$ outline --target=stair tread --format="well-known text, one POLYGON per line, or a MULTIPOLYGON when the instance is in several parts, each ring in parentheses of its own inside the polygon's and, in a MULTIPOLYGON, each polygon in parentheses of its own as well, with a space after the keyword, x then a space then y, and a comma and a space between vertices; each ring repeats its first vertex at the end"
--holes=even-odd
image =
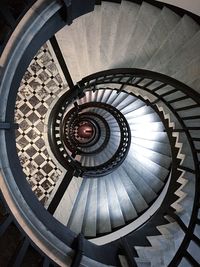
POLYGON ((200 258, 199 249, 199 245, 198 245, 193 241, 192 240, 189 244, 187 251, 188 251, 191 256, 195 259, 197 263, 200 263, 200 258))
POLYGON ((127 221, 131 220, 136 217, 137 217, 137 212, 131 201, 127 192, 118 174, 117 169, 112 175, 115 188, 119 199, 120 199, 120 203, 121 209, 124 215, 125 220, 127 221))
POLYGON ((98 188, 97 183, 97 179, 93 178, 91 179, 90 180, 90 185, 87 203, 86 205, 86 209, 82 228, 82 232, 83 232, 85 236, 96 236, 97 215, 97 194, 98 188))
POLYGON ((72 38, 74 47, 76 52, 76 60, 78 63, 78 65, 80 73, 80 80, 84 77, 90 74, 89 57, 88 59, 89 55, 87 52, 87 44, 88 42, 86 34, 85 19, 86 19, 88 15, 86 13, 86 16, 80 17, 80 18, 73 21, 72 26, 74 25, 75 29, 69 37, 72 38), (81 43, 80 41, 81 39, 81 43), (80 59, 81 57, 81 61, 80 59))
POLYGON ((149 206, 147 204, 143 197, 134 184, 131 180, 130 178, 123 169, 119 168, 118 167, 118 171, 122 182, 124 186, 125 187, 131 201, 137 212, 141 212, 142 211, 149 206))
MULTIPOLYGON (((137 169, 137 165, 135 164, 137 164, 141 167, 139 169, 138 167, 138 171, 146 173, 148 172, 151 178, 153 176, 162 181, 166 178, 169 173, 169 171, 161 166, 152 161, 145 157, 141 155, 140 155, 139 159, 133 154, 126 159, 130 162, 131 162, 136 165, 136 169, 137 169)), ((145 174, 141 175, 144 177, 147 175, 145 174)))
POLYGON ((129 39, 133 32, 136 24, 136 21, 139 9, 140 9, 140 5, 135 4, 128 1, 122 1, 120 9, 119 19, 118 21, 116 35, 114 41, 113 52, 111 58, 112 59, 113 59, 108 67, 109 68, 113 68, 120 67, 119 60, 119 55, 123 55, 124 51, 124 46, 125 48, 128 44, 129 39), (123 45, 119 44, 119 40, 123 40, 123 45), (130 29, 130 31, 126 31, 123 29, 130 29))
POLYGON ((179 267, 192 267, 192 266, 189 261, 185 258, 183 257, 179 265, 179 267))
POLYGON ((100 56, 101 54, 100 60, 100 64, 99 69, 101 70, 108 69, 109 63, 110 65, 110 60, 112 52, 112 49, 114 45, 114 41, 117 30, 117 26, 120 10, 120 5, 117 3, 106 2, 102 2, 101 7, 102 16, 101 23, 101 40, 99 50, 100 48, 100 56))
POLYGON ((139 132, 145 129, 149 129, 148 130, 149 133, 154 132, 161 132, 165 130, 164 126, 162 122, 145 122, 147 123, 139 124, 131 124, 130 122, 130 129, 132 134, 132 131, 137 131, 139 132))
POLYGON ((160 14, 160 15, 156 23, 152 29, 145 43, 141 48, 137 54, 136 58, 134 62, 134 67, 140 68, 144 67, 147 63, 160 47, 170 33, 176 25, 180 19, 180 17, 175 13, 169 9, 165 7, 164 7, 160 14))
POLYGON ((101 29, 101 6, 96 5, 94 11, 94 12, 89 13, 85 19, 84 24, 85 24, 87 40, 87 49, 86 53, 87 53, 89 58, 90 74, 95 72, 100 71, 99 64, 100 66, 100 48, 99 50, 101 39, 100 41, 101 33, 100 35, 101 29))
POLYGON ((165 253, 161 250, 155 249, 151 247, 139 247, 135 246, 135 248, 137 251, 139 258, 149 261, 150 261, 152 266, 156 266, 156 264, 158 264, 163 267, 164 267, 163 254, 165 253))
MULTIPOLYGON (((67 225, 68 222, 74 205, 77 197, 79 193, 80 188, 83 180, 82 178, 73 177, 67 189, 58 206, 54 214, 54 217, 58 219, 59 221, 65 225, 67 225)), ((55 193, 57 189, 55 186, 55 191, 55 193)), ((54 191, 52 192, 53 194, 54 192, 54 191)))
POLYGON ((102 98, 101 101, 101 102, 106 103, 107 103, 107 101, 112 93, 112 90, 111 89, 107 89, 105 90, 104 88, 104 93, 102 98))
POLYGON ((146 115, 144 114, 153 113, 152 108, 149 107, 145 105, 145 103, 139 99, 137 99, 137 100, 130 104, 126 107, 123 109, 121 109, 121 113, 128 119, 129 118, 133 118, 139 116, 146 115))
POLYGON ((115 228, 124 225, 125 223, 123 215, 120 204, 116 190, 113 182, 112 176, 111 174, 106 177, 105 176, 105 180, 107 192, 109 192, 108 196, 108 200, 110 217, 112 228, 115 228))
POLYGON ((66 60, 67 58, 67 65, 70 70, 70 73, 73 80, 75 82, 79 81, 82 77, 81 76, 79 64, 79 61, 76 60, 76 51, 74 45, 73 40, 71 37, 75 31, 76 29, 76 25, 72 23, 71 27, 65 26, 63 29, 56 33, 56 37, 64 58, 66 60))
POLYGON ((145 67, 145 68, 150 69, 155 71, 172 57, 176 54, 177 50, 183 45, 198 31, 199 27, 195 21, 186 15, 184 15, 184 16, 177 25, 171 33, 172 34, 169 34, 167 39, 160 48, 154 55, 150 60, 145 67), (168 51, 168 53, 165 52, 168 51))
POLYGON ((138 258, 134 258, 136 262, 138 267, 151 267, 151 262, 143 259, 138 258))
MULTIPOLYGON (((135 59, 138 50, 141 46, 146 41, 148 33, 151 30, 155 23, 158 17, 159 12, 160 14, 160 9, 157 8, 145 2, 143 2, 137 15, 137 19, 136 21, 134 30, 132 34, 130 35, 128 43, 126 49, 124 49, 124 53, 122 55, 121 53, 120 61, 118 60, 120 67, 131 67, 135 59)), ((121 43, 118 44, 121 45, 121 43)))
POLYGON ((131 113, 133 116, 133 112, 142 107, 143 107, 143 104, 139 101, 137 100, 131 103, 127 103, 127 105, 123 107, 120 111, 125 117, 126 119, 131 118, 132 118, 129 114, 131 113))
POLYGON ((135 137, 132 139, 132 143, 136 144, 142 147, 144 147, 148 149, 152 150, 158 153, 165 155, 169 157, 171 156, 171 148, 169 143, 163 143, 158 141, 154 141, 142 139, 137 137, 135 137))
MULTIPOLYGON (((127 103, 127 102, 130 97, 131 96, 126 93, 122 92, 121 91, 118 95, 118 97, 112 102, 112 106, 113 106, 119 110, 119 106, 121 106, 123 104, 127 103)), ((135 99, 133 96, 132 100, 135 101, 135 99)))
POLYGON ((151 132, 151 133, 143 131, 144 130, 137 131, 133 131, 132 129, 131 134, 131 136, 134 137, 146 140, 155 141, 159 142, 160 143, 169 143, 169 139, 168 138, 167 133, 163 132, 151 132))
POLYGON ((74 205, 70 218, 67 225, 71 230, 78 234, 79 233, 81 232, 82 228, 83 221, 86 207, 88 195, 89 189, 89 180, 87 180, 83 179, 80 190, 74 205))
POLYGON ((112 90, 112 92, 107 100, 106 104, 110 104, 111 105, 114 100, 120 96, 118 95, 116 90, 112 90))
POLYGON ((131 95, 127 95, 129 96, 123 101, 116 106, 117 109, 123 114, 122 110, 123 110, 127 107, 133 103, 137 100, 137 98, 131 95))
POLYGON ((98 209, 97 216, 97 233, 101 234, 103 233, 110 232, 112 229, 111 225, 109 209, 108 200, 108 193, 110 192, 107 192, 105 180, 103 177, 102 179, 98 179, 98 189, 99 187, 98 194, 98 198, 97 211, 98 209))
POLYGON ((197 57, 191 61, 188 65, 183 67, 181 66, 179 66, 179 70, 175 73, 171 76, 178 80, 189 85, 194 81, 199 78, 200 70, 200 58, 198 57, 197 57))
POLYGON ((197 55, 200 55, 200 31, 199 31, 192 37, 194 38, 189 39, 177 52, 167 63, 157 70, 160 72, 164 72, 166 75, 171 76, 175 73, 177 72, 177 70, 184 66, 185 67, 192 61, 197 58, 197 55))
POLYGON ((160 121, 157 115, 153 113, 142 115, 137 117, 131 118, 131 113, 129 113, 130 115, 130 119, 127 118, 127 115, 126 117, 129 123, 130 120, 130 123, 135 124, 151 123, 154 122, 160 122, 160 121))
POLYGON ((200 87, 199 86, 200 82, 200 78, 195 79, 194 81, 188 82, 188 86, 189 86, 199 93, 200 93, 200 87))
POLYGON ((149 197, 151 198, 156 196, 155 193, 159 191, 162 187, 163 185, 163 181, 157 177, 154 173, 145 168, 143 164, 139 161, 134 161, 133 163, 133 158, 127 157, 127 158, 124 164, 125 166, 125 163, 127 167, 126 170, 130 175, 130 178, 138 187, 140 184, 140 179, 142 184, 144 184, 145 182, 146 186, 144 187, 149 188, 148 189, 147 193, 151 195, 149 197), (135 171, 134 175, 131 175, 133 173, 133 169, 135 171), (139 178, 139 182, 138 180, 139 178))
POLYGON ((130 179, 138 190, 142 196, 145 200, 147 204, 151 202, 152 200, 156 198, 157 195, 154 190, 152 189, 157 189, 152 187, 154 186, 149 186, 146 180, 137 173, 137 172, 138 171, 133 168, 131 169, 132 166, 130 165, 126 162, 124 162, 123 166, 122 164, 123 169, 129 177, 130 179), (134 175, 130 176, 131 172, 132 174, 134 170, 134 175))
POLYGON ((107 267, 111 266, 109 267, 113 267, 115 266, 107 265, 106 265, 94 260, 83 255, 80 263, 80 266, 89 267, 107 267))
POLYGON ((132 144, 131 147, 133 153, 140 155, 145 155, 145 157, 149 159, 155 163, 158 164, 163 167, 167 169, 168 169, 171 163, 171 157, 169 157, 160 153, 157 152, 144 147, 142 147, 136 144, 132 144))
POLYGON ((103 102, 100 100, 104 97, 103 96, 107 90, 103 89, 99 89, 94 92, 96 93, 93 93, 93 97, 92 98, 94 102, 103 102))

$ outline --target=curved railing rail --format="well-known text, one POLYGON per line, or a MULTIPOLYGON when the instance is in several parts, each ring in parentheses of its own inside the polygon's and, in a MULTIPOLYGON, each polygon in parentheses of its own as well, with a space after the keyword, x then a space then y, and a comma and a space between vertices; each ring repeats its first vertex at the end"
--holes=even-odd
MULTIPOLYGON (((184 257, 192 263, 196 262, 194 258, 187 250, 189 245, 192 240, 199 245, 200 241, 198 237, 194 234, 195 227, 199 222, 198 214, 199 210, 200 192, 199 188, 200 184, 200 164, 199 155, 200 151, 199 147, 200 137, 200 125, 198 125, 200 117, 200 95, 191 88, 174 79, 161 74, 145 70, 133 69, 117 69, 100 72, 89 76, 81 80, 79 84, 82 88, 89 88, 94 91, 99 89, 103 85, 107 84, 109 88, 117 88, 120 92, 122 90, 131 92, 132 88, 137 88, 139 94, 145 97, 145 94, 149 96, 154 96, 149 98, 149 104, 155 108, 163 107, 164 111, 170 113, 175 121, 172 132, 183 136, 187 139, 190 149, 189 154, 185 156, 190 158, 190 165, 185 161, 180 161, 176 167, 179 172, 179 175, 183 172, 186 172, 194 176, 195 180, 195 189, 190 221, 188 223, 183 221, 170 206, 175 200, 170 191, 176 192, 177 186, 173 183, 174 191, 169 185, 169 191, 159 210, 155 215, 155 218, 151 218, 149 222, 137 231, 131 234, 127 237, 132 245, 139 245, 138 242, 140 236, 140 243, 144 245, 146 241, 142 241, 141 234, 146 232, 148 229, 148 224, 155 225, 163 224, 163 218, 159 215, 159 211, 164 215, 168 214, 175 219, 185 234, 185 236, 181 245, 175 256, 169 266, 176 266, 181 260, 184 257), (165 205, 167 201, 169 205, 165 205)), ((177 149, 175 145, 174 149, 177 149)), ((176 177, 177 180, 179 176, 176 177)))

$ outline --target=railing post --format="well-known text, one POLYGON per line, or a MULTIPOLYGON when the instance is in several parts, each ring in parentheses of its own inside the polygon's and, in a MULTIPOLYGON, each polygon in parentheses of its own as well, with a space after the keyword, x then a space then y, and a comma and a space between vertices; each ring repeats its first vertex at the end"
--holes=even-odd
POLYGON ((82 234, 79 234, 75 240, 75 254, 74 259, 72 263, 71 267, 79 267, 81 262, 84 251, 84 238, 82 234))

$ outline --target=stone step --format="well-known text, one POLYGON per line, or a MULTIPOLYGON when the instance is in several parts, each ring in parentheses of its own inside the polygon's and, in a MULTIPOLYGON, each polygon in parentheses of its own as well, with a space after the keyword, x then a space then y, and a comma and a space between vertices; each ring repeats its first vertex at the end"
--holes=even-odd
MULTIPOLYGON (((89 191, 86 208, 84 218, 82 230, 85 236, 89 237, 92 236, 92 237, 96 236, 97 228, 97 214, 98 196, 98 183, 97 179, 93 178, 90 181, 90 186, 89 191)), ((81 206, 81 203, 80 204, 81 206)))
POLYGON ((138 52, 134 62, 131 67, 142 68, 143 68, 157 51, 163 43, 164 43, 168 36, 180 20, 180 17, 169 9, 165 7, 164 7, 159 16, 157 21, 152 29, 149 33, 147 39, 145 43, 140 49, 138 52))
POLYGON ((82 229, 83 222, 85 213, 85 210, 87 206, 87 200, 89 191, 90 181, 84 178, 82 183, 78 194, 71 214, 67 225, 71 230, 77 234, 81 233, 82 229), (81 206, 80 204, 81 202, 81 206))
POLYGON ((107 190, 106 183, 104 178, 100 179, 98 179, 98 202, 97 207, 98 211, 97 218, 97 234, 101 234, 111 232, 112 228, 110 213, 109 208, 108 196, 109 192, 107 190))
POLYGON ((169 76, 173 76, 174 74, 175 73, 181 69, 187 68, 187 64, 188 65, 194 60, 198 58, 200 54, 200 31, 198 31, 192 38, 187 40, 185 44, 181 47, 180 48, 172 58, 166 63, 158 68, 157 69, 158 72, 164 73, 169 76))
MULTIPOLYGON (((79 178, 73 177, 68 187, 59 204, 54 214, 54 217, 58 219, 59 221, 65 225, 67 225, 68 222, 78 194, 83 180, 82 178, 79 178)), ((57 185, 54 190, 56 192, 60 184, 57 184, 57 185)), ((53 193, 52 191, 51 198, 53 198, 53 193)), ((50 198, 49 201, 51 200, 50 198)))
MULTIPOLYGON (((127 46, 124 45, 122 53, 117 56, 113 66, 111 67, 132 67, 134 61, 136 57, 137 53, 140 48, 146 41, 148 35, 151 30, 155 24, 158 18, 161 11, 157 8, 145 2, 144 1, 140 7, 135 24, 134 30, 129 33, 127 46)), ((115 45, 122 46, 123 43, 119 42, 115 45)))
POLYGON ((122 1, 120 9, 119 19, 118 21, 116 35, 115 35, 113 43, 114 43, 112 51, 111 60, 111 61, 107 68, 117 68, 121 66, 120 64, 122 60, 121 59, 122 55, 124 55, 130 39, 134 32, 135 28, 139 10, 140 10, 140 5, 135 4, 128 1, 122 1))
POLYGON ((118 168, 119 175, 124 186, 134 207, 137 212, 138 213, 142 211, 148 207, 148 205, 139 190, 135 185, 132 179, 130 178, 129 173, 126 172, 127 168, 126 169, 119 167, 121 168, 118 168))
POLYGON ((99 48, 100 52, 100 60, 99 69, 102 70, 108 69, 108 67, 110 64, 112 52, 117 31, 118 22, 120 13, 120 5, 116 3, 111 3, 105 2, 103 1, 101 5, 101 21, 100 46, 99 48))
POLYGON ((186 15, 180 20, 180 21, 177 25, 168 36, 168 38, 167 39, 157 51, 146 65, 145 68, 150 69, 156 71, 164 64, 169 61, 170 58, 174 57, 174 56, 181 47, 197 33, 199 29, 199 25, 192 19, 186 15))
MULTIPOLYGON (((139 172, 137 168, 136 170, 133 165, 132 167, 129 162, 128 163, 128 159, 122 166, 123 169, 125 174, 126 174, 130 177, 129 178, 142 196, 146 202, 146 203, 150 203, 152 200, 156 198, 157 194, 155 192, 159 191, 156 189, 159 188, 163 185, 162 182, 158 181, 157 180, 154 184, 150 184, 150 178, 146 176, 142 176, 139 172), (134 170, 134 174, 133 176, 133 172, 134 170)), ((123 179, 123 176, 120 178, 123 179)), ((140 167, 139 165, 138 169, 140 167)))

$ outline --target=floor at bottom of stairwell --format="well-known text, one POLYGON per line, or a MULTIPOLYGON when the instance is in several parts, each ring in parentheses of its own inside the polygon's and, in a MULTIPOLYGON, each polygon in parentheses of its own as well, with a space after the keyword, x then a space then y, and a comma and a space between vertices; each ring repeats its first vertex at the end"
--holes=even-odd
POLYGON ((55 63, 49 50, 47 45, 45 44, 38 52, 33 59, 24 75, 19 88, 17 96, 15 112, 15 120, 19 125, 19 129, 16 130, 16 145, 20 161, 27 180, 30 185, 32 190, 43 204, 48 200, 49 196, 61 174, 61 171, 52 160, 46 148, 44 137, 44 121, 46 113, 55 97, 60 92, 66 88, 59 74, 55 63))

